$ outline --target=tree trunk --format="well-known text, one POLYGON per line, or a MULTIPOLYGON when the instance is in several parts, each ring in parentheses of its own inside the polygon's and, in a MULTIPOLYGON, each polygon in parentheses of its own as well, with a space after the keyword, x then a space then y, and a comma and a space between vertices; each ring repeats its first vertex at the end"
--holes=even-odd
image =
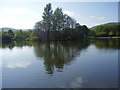
POLYGON ((47 36, 46 37, 47 41, 50 41, 50 29, 48 29, 47 32, 47 36))

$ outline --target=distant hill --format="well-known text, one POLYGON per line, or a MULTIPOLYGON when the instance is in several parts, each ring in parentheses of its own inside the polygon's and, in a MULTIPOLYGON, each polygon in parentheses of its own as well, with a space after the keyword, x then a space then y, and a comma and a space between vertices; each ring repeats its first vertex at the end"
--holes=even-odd
POLYGON ((19 30, 26 31, 31 30, 33 29, 17 29, 6 27, 2 27, 4 28, 0 28, 0 30, 2 30, 6 31, 10 30, 14 31, 19 30))
POLYGON ((11 29, 11 30, 15 31, 17 29, 6 27, 2 27, 4 28, 0 28, 0 30, 2 30, 7 31, 11 29))
MULTIPOLYGON (((110 23, 100 24, 102 25, 111 24, 111 25, 115 25, 119 24, 120 26, 120 22, 108 22, 110 23)), ((89 29, 94 29, 98 26, 101 26, 99 25, 97 25, 92 27, 89 29)))
POLYGON ((109 23, 105 23, 108 24, 120 24, 120 22, 111 22, 109 23))

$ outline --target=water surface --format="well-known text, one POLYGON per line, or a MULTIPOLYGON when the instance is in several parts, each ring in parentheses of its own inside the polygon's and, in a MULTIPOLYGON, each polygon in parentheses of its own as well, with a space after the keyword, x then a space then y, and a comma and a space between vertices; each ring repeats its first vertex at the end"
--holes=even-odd
POLYGON ((3 43, 3 44, 0 49, 0 52, 2 52, 2 58, 3 62, 2 67, 2 77, 3 81, 2 84, 3 88, 117 88, 118 86, 118 42, 115 38, 114 40, 85 40, 77 42, 48 42, 50 43, 42 42, 19 42, 3 43))

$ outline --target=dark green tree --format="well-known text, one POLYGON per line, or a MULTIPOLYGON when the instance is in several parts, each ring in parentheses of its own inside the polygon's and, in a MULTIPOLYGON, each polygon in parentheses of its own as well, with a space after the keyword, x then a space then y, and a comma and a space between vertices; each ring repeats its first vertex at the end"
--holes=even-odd
POLYGON ((52 15, 53 9, 52 11, 51 3, 48 3, 44 9, 44 12, 42 18, 43 16, 43 24, 45 25, 44 29, 46 33, 46 37, 47 41, 50 41, 50 32, 52 28, 52 15))

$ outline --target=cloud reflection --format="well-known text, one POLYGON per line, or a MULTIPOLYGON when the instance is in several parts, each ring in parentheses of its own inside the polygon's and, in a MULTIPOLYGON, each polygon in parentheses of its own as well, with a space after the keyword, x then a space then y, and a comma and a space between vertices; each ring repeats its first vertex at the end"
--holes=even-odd
POLYGON ((31 64, 31 62, 14 62, 16 63, 11 63, 7 65, 7 68, 25 68, 31 64))
POLYGON ((78 77, 74 80, 76 81, 71 82, 70 86, 71 88, 75 88, 82 87, 83 79, 80 77, 78 77))
POLYGON ((0 61, 0 69, 2 66, 2 61, 0 61))

